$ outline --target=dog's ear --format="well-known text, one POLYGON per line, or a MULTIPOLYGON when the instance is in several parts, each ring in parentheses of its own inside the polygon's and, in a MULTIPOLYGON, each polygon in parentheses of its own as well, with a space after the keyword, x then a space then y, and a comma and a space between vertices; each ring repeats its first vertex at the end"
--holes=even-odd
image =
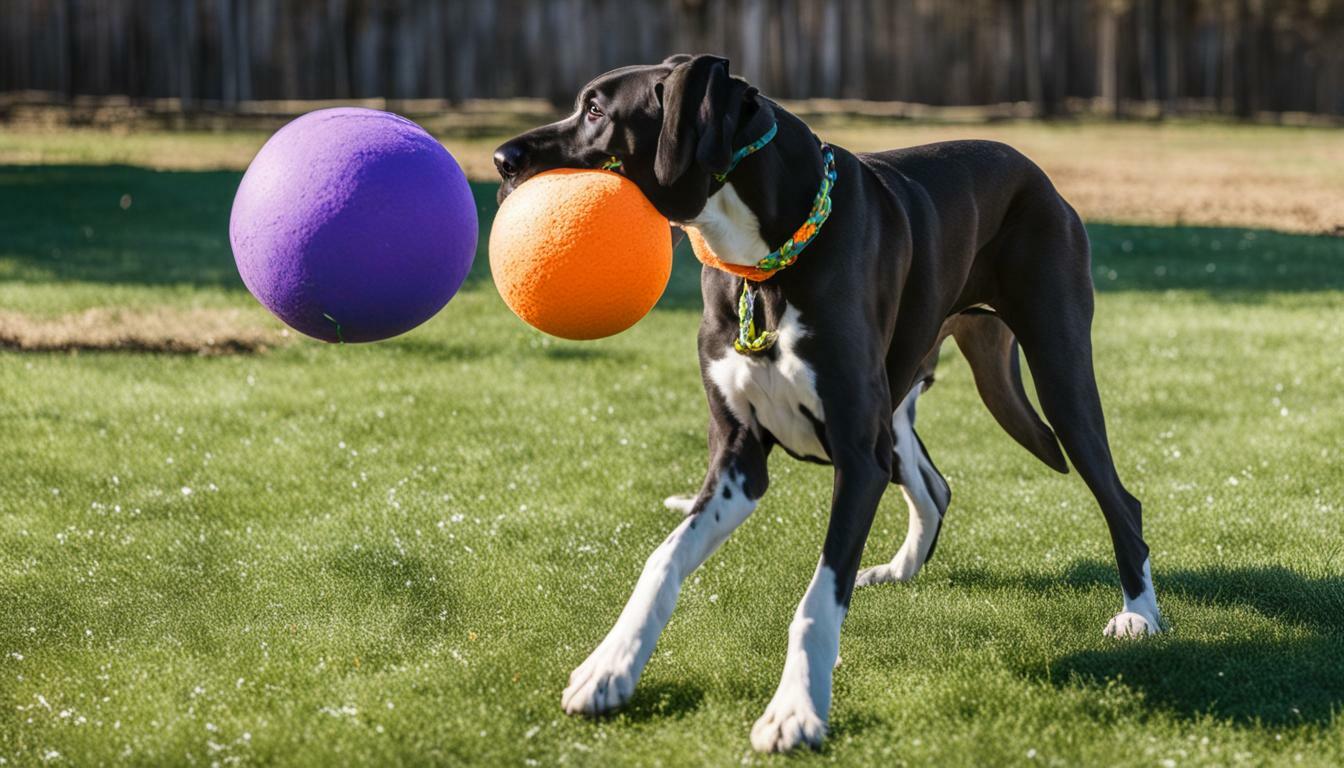
POLYGON ((657 86, 663 108, 663 121, 655 157, 655 174, 660 184, 669 187, 686 173, 694 160, 711 172, 725 171, 732 157, 732 144, 744 101, 756 91, 743 81, 729 77, 727 59, 709 55, 701 55, 693 57, 675 56, 666 62, 675 65, 671 73, 657 86))

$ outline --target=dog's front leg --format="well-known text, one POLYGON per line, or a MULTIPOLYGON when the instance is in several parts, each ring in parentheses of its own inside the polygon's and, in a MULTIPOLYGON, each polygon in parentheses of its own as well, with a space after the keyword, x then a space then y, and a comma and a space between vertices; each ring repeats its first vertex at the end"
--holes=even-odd
POLYGON ((827 429, 835 471, 832 509, 821 560, 790 625, 787 656, 778 690, 751 732, 752 747, 761 752, 785 752, 803 744, 818 747, 825 736, 831 700, 832 672, 838 657, 840 629, 850 602, 862 550, 879 502, 891 476, 892 438, 880 415, 856 432, 838 428, 828 409, 827 429), (835 445, 843 435, 844 447, 835 445))
POLYGON ((749 428, 716 418, 711 433, 711 462, 703 488, 680 524, 649 557, 633 592, 611 631, 592 653, 571 675, 561 701, 566 713, 598 715, 626 704, 676 603, 683 580, 705 561, 754 510, 767 485, 764 447, 749 428))

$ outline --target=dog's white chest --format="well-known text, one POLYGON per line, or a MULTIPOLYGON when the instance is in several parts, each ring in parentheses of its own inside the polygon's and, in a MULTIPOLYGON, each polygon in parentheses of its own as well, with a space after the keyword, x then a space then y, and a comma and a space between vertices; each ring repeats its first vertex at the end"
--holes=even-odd
POLYGON ((778 327, 777 354, 773 360, 760 356, 745 356, 734 351, 730 342, 724 346, 724 356, 709 363, 709 376, 736 418, 755 429, 762 428, 770 432, 782 446, 795 455, 826 460, 828 455, 818 433, 825 417, 815 385, 815 373, 795 351, 797 342, 807 333, 796 308, 788 305, 778 327))
POLYGON ((696 230, 708 245, 716 257, 728 263, 742 265, 752 265, 772 249, 761 239, 758 219, 747 204, 742 200, 730 181, 709 197, 704 208, 696 218, 681 224, 685 227, 696 230))

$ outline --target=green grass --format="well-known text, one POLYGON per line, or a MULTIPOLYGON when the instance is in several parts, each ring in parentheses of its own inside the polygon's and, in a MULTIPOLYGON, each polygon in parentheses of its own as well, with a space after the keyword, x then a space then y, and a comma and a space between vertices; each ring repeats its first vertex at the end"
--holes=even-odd
MULTIPOLYGON (((626 335, 577 344, 543 338, 510 315, 489 284, 483 254, 466 289, 434 320, 402 338, 363 347, 301 342, 261 356, 200 359, 132 354, 0 354, 0 756, 6 765, 132 763, 727 765, 737 763, 1158 765, 1344 762, 1344 355, 1344 240, 1238 230, 1092 225, 1099 296, 1095 333, 1100 380, 1121 475, 1141 500, 1169 634, 1133 644, 1100 636, 1120 597, 1104 523, 1080 480, 1050 473, 1003 435, 976 397, 966 364, 949 344, 937 386, 921 404, 921 433, 955 493, 936 558, 913 585, 859 591, 844 629, 829 742, 821 753, 783 759, 753 757, 746 735, 779 680, 788 622, 817 560, 830 494, 830 470, 774 457, 771 489, 757 513, 690 582, 627 711, 596 722, 565 717, 558 705, 566 677, 611 626, 650 551, 677 522, 658 499, 697 488, 703 469, 705 409, 695 361, 696 265, 682 253, 664 305, 626 335)), ((237 173, 74 167, 0 167, 0 307, 44 315, 110 305, 258 307, 234 276, 225 229, 237 173)), ((885 562, 903 537, 905 509, 894 492, 884 499, 864 563, 885 562)), ((485 223, 494 190, 477 187, 485 223)))

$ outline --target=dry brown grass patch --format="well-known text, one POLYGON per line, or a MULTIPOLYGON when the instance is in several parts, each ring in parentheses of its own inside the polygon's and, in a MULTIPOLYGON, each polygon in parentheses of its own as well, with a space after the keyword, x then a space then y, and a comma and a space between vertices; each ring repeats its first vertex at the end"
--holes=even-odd
POLYGON ((258 353, 286 343, 293 337, 288 331, 259 323, 256 313, 233 309, 140 309, 94 308, 82 312, 47 318, 10 311, 0 311, 0 348, 28 351, 126 351, 208 356, 258 353))
POLYGON ((1130 123, 1060 124, 1007 123, 976 125, 908 125, 838 126, 818 132, 853 150, 871 150, 963 138, 997 139, 1016 147, 1039 164, 1086 221, 1173 226, 1211 226, 1250 227, 1308 234, 1333 233, 1344 223, 1344 141, 1337 130, 1271 128, 1264 126, 1130 123))

